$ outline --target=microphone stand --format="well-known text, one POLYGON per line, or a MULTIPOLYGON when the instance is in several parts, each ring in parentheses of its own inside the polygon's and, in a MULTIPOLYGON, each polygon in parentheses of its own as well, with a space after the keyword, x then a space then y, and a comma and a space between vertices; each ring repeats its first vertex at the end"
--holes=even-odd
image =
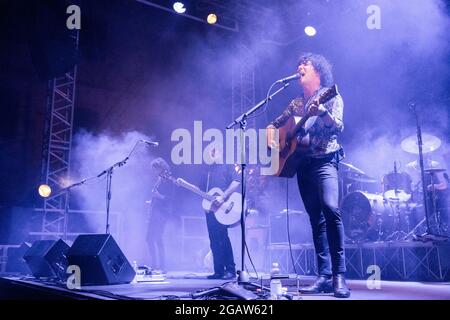
MULTIPOLYGON (((241 270, 237 270, 238 275, 237 286, 231 286, 229 292, 230 293, 239 298, 246 297, 253 300, 256 296, 252 293, 248 293, 246 289, 240 286, 247 285, 266 290, 267 291, 270 289, 261 285, 249 282, 249 274, 245 271, 245 250, 246 246, 245 235, 245 210, 246 212, 245 203, 246 188, 245 179, 245 171, 246 167, 245 158, 244 133, 247 126, 247 121, 248 117, 259 109, 265 104, 269 102, 276 95, 289 86, 289 82, 282 82, 283 86, 271 95, 269 95, 249 110, 238 117, 225 128, 230 129, 237 124, 239 124, 241 131, 241 180, 241 195, 242 193, 241 205, 241 270)), ((190 295, 193 299, 217 293, 220 288, 213 288, 203 292, 190 295)), ((273 83, 269 90, 269 92, 274 85, 280 82, 273 83)))
POLYGON ((244 135, 247 125, 247 121, 248 117, 259 109, 265 104, 271 100, 284 89, 289 86, 290 82, 283 82, 283 86, 272 94, 262 100, 249 110, 238 117, 231 123, 225 129, 230 129, 237 124, 239 124, 241 131, 241 168, 242 166, 241 175, 241 192, 242 196, 241 211, 241 268, 242 269, 237 271, 238 275, 238 284, 249 284, 249 276, 245 269, 245 248, 246 244, 245 225, 245 197, 246 193, 245 172, 246 168, 245 157, 245 150, 244 135))
POLYGON ((112 180, 113 172, 116 167, 120 167, 126 164, 129 159, 134 152, 136 148, 137 145, 141 142, 143 141, 139 140, 135 144, 132 150, 127 157, 122 160, 118 162, 117 162, 97 175, 97 179, 98 178, 106 174, 107 175, 107 179, 106 184, 107 184, 106 191, 106 223, 105 232, 106 234, 110 234, 110 226, 109 222, 110 212, 110 204, 112 196, 112 180))

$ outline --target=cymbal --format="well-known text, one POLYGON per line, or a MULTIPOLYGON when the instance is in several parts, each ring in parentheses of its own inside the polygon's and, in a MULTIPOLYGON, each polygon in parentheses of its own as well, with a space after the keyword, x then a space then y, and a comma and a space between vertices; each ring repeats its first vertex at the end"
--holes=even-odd
POLYGON ((374 183, 378 181, 375 178, 368 176, 365 172, 349 163, 344 162, 340 162, 340 164, 344 166, 344 170, 339 171, 339 173, 344 175, 347 179, 363 183, 374 183))
POLYGON ((340 164, 347 168, 347 170, 352 171, 359 174, 364 175, 366 174, 361 170, 351 164, 344 162, 341 161, 340 164))
MULTIPOLYGON (((423 153, 427 153, 432 152, 440 147, 441 143, 441 140, 433 135, 424 133, 423 135, 422 133, 422 151, 423 153)), ((415 154, 419 154, 419 150, 418 145, 417 136, 413 135, 406 138, 401 142, 401 147, 404 151, 415 154)))
POLYGON ((353 172, 344 172, 345 175, 347 179, 357 182, 366 183, 376 183, 378 180, 365 174, 361 174, 353 172))
MULTIPOLYGON (((420 167, 417 160, 415 160, 411 162, 405 165, 407 166, 405 167, 413 169, 417 171, 420 171, 420 167)), ((431 168, 435 168, 439 166, 439 162, 432 160, 427 161, 429 162, 423 161, 425 162, 424 165, 427 169, 431 168)))

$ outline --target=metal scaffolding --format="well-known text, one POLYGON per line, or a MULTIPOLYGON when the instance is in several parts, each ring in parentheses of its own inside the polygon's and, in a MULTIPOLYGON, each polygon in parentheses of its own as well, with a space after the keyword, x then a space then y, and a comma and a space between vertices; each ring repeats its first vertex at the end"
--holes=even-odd
MULTIPOLYGON (((365 280, 370 276, 369 267, 378 266, 382 280, 419 281, 448 281, 450 276, 450 269, 448 261, 449 244, 445 242, 430 242, 398 241, 392 242, 350 244, 345 245, 347 278, 365 280)), ((288 244, 272 244, 267 247, 270 252, 270 261, 267 261, 266 270, 268 270, 273 262, 278 262, 283 273, 288 273, 296 271, 302 275, 317 275, 317 265, 315 252, 313 244, 292 244, 292 260, 288 244), (291 265, 293 260, 295 268, 291 265)))
MULTIPOLYGON (((52 195, 44 200, 44 212, 42 226, 42 239, 46 238, 59 237, 67 232, 67 223, 66 210, 69 204, 69 196, 68 192, 59 193, 57 192, 69 184, 73 124, 75 101, 76 80, 77 74, 77 66, 75 65, 63 75, 48 81, 47 114, 43 155, 43 163, 42 167, 43 179, 48 186, 52 189, 52 195)), ((75 49, 78 49, 79 34, 79 30, 74 30, 72 36, 75 42, 75 49)))

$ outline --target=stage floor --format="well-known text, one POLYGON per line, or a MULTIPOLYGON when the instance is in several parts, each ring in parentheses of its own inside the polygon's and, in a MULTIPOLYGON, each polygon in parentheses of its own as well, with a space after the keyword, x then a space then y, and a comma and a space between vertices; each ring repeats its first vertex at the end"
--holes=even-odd
MULTIPOLYGON (((68 290, 62 286, 58 286, 38 281, 32 278, 2 277, 0 282, 3 292, 0 298, 5 299, 38 299, 42 298, 67 299, 130 299, 161 300, 172 299, 191 300, 190 294, 207 289, 220 286, 228 281, 222 280, 212 280, 204 279, 204 275, 178 272, 176 273, 169 273, 164 281, 132 283, 128 284, 99 286, 85 286, 79 291, 68 290), (9 297, 6 292, 12 293, 9 297)), ((348 284, 352 292, 350 300, 450 300, 450 283, 446 282, 432 283, 388 281, 381 281, 379 289, 369 289, 365 280, 348 280, 348 284)), ((297 284, 304 285, 311 284, 315 277, 301 276, 298 281, 294 278, 282 280, 282 285, 288 288, 288 293, 296 300, 343 300, 334 298, 332 294, 308 295, 297 295, 297 284)), ((269 286, 268 281, 264 280, 262 285, 269 286)))

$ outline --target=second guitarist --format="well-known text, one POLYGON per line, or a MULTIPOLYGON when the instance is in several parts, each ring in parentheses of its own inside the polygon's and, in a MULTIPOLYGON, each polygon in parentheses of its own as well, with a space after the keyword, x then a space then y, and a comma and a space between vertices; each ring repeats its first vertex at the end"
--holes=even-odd
MULTIPOLYGON (((206 212, 206 220, 211 250, 213 258, 214 273, 206 278, 211 279, 234 279, 236 276, 236 272, 233 252, 231 242, 228 233, 228 227, 218 222, 214 215, 210 212, 206 212)), ((214 187, 218 187, 224 190, 224 197, 217 197, 213 204, 220 206, 229 194, 230 195, 233 191, 237 191, 240 185, 239 181, 233 179, 233 175, 234 171, 232 166, 226 165, 213 164, 211 165, 206 165, 205 173, 202 178, 205 189, 207 191, 214 187)))
POLYGON ((302 90, 302 95, 292 101, 284 112, 272 122, 268 128, 279 128, 283 126, 289 121, 293 122, 293 117, 309 117, 303 127, 310 137, 306 150, 302 150, 303 154, 295 165, 300 193, 306 210, 310 218, 317 261, 319 276, 313 285, 305 288, 301 288, 299 292, 306 293, 334 292, 335 297, 345 298, 350 296, 350 292, 345 282, 345 275, 344 232, 341 214, 338 204, 338 197, 339 193, 337 172, 339 160, 344 155, 337 138, 343 129, 343 101, 340 95, 335 96, 323 104, 317 104, 316 100, 324 90, 333 85, 333 81, 330 64, 323 56, 315 54, 305 54, 300 57, 297 67, 297 71, 300 75, 298 82, 302 90))

